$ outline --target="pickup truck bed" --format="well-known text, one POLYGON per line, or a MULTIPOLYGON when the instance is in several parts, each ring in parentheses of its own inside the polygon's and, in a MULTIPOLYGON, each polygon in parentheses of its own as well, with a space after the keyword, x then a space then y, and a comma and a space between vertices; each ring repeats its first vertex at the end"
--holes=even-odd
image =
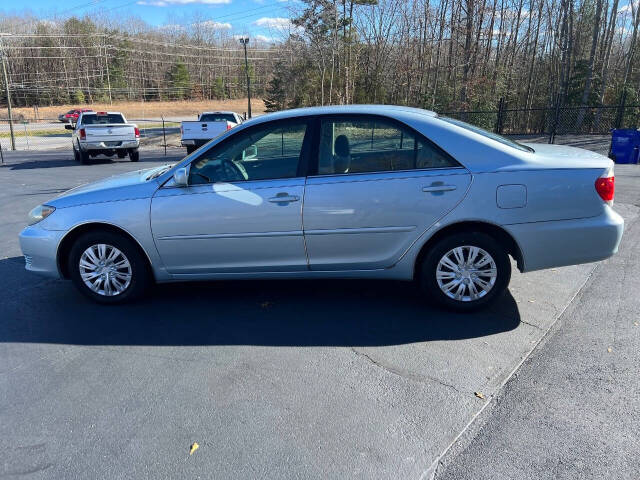
POLYGON ((198 121, 183 121, 181 124, 181 144, 187 148, 187 152, 190 153, 201 146, 242 122, 242 118, 233 112, 205 112, 200 115, 198 121))

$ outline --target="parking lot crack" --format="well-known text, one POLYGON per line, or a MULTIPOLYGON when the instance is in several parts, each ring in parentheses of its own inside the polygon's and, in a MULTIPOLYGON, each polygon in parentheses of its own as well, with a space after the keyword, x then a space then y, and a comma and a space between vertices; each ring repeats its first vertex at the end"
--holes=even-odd
POLYGON ((362 351, 358 350, 354 347, 350 347, 351 351, 357 356, 363 358, 376 367, 401 378, 419 383, 426 384, 433 382, 437 383, 458 393, 463 393, 455 386, 434 378, 416 374, 385 365, 368 354, 362 351))

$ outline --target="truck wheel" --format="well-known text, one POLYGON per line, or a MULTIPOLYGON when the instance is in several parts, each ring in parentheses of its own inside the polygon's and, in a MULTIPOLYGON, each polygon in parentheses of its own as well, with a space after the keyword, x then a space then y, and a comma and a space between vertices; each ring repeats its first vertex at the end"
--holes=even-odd
POLYGON ((129 151, 129 157, 131 162, 138 162, 139 160, 139 150, 137 149, 133 149, 129 151))
POLYGON ((193 153, 196 149, 197 148, 193 145, 188 145, 186 146, 187 152, 187 154, 189 154, 193 153))
POLYGON ((86 151, 79 150, 80 163, 84 165, 89 163, 89 153, 86 151))
POLYGON ((74 146, 73 151, 74 159, 76 162, 80 162, 80 156, 78 152, 74 146))

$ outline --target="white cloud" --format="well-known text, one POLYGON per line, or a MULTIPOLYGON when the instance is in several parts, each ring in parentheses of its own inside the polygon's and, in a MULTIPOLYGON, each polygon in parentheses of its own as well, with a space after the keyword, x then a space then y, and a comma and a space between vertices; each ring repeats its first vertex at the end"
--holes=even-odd
POLYGON ((164 31, 183 31, 185 30, 184 26, 177 24, 168 24, 160 26, 159 25, 158 29, 164 31))
POLYGON ((141 0, 136 3, 142 5, 164 7, 171 5, 182 5, 199 4, 208 5, 227 4, 231 3, 231 0, 141 0))
POLYGON ((627 12, 632 12, 632 3, 634 2, 629 2, 628 4, 623 6, 618 9, 618 13, 619 15, 624 14, 627 12))
POLYGON ((274 38, 263 35, 255 35, 254 37, 257 41, 265 43, 270 43, 274 42, 274 38))
POLYGON ((228 23, 217 22, 212 20, 209 20, 198 23, 192 25, 197 26, 207 29, 212 30, 228 30, 232 28, 232 24, 228 23))
POLYGON ((293 24, 292 24, 290 19, 281 17, 263 17, 252 23, 256 26, 267 28, 285 29, 294 28, 293 24))

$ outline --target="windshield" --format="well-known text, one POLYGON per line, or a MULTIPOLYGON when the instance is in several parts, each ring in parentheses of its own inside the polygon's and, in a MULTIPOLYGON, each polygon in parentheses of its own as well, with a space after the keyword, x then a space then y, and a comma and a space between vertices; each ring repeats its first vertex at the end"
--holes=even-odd
POLYGON ((440 119, 444 121, 466 129, 478 134, 522 151, 534 152, 534 149, 526 145, 517 142, 498 134, 490 132, 481 128, 456 119, 445 117, 439 117, 440 119))
POLYGON ((89 114, 84 113, 82 117, 82 124, 86 125, 103 124, 124 124, 125 120, 121 114, 109 114, 105 115, 89 114))
POLYGON ((201 115, 199 121, 206 122, 210 122, 227 121, 235 123, 236 119, 233 114, 215 113, 205 114, 201 115))

